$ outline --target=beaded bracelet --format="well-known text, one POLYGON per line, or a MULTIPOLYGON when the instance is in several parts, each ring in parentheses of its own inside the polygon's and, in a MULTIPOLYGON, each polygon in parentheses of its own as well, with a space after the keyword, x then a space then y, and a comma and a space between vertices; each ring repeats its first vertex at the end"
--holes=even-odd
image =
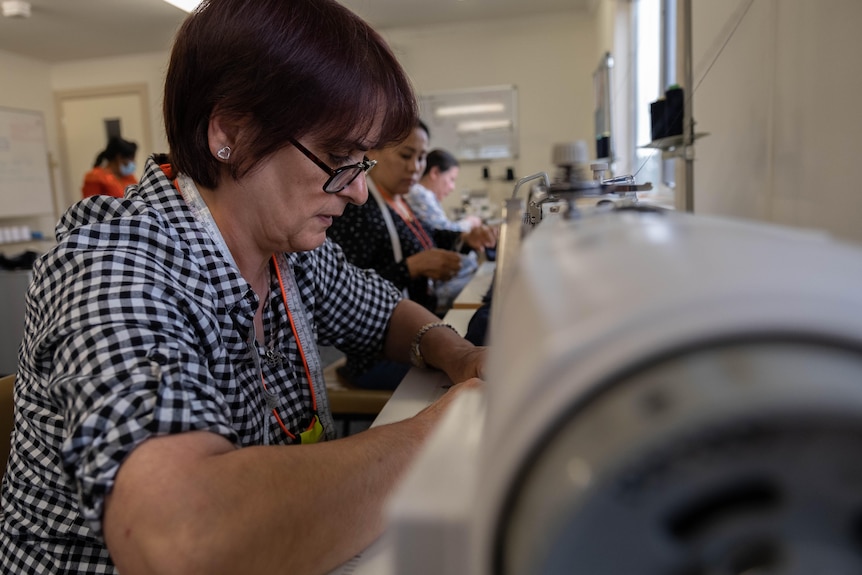
POLYGON ((447 327, 460 336, 460 333, 451 325, 447 323, 437 321, 439 322, 431 322, 423 325, 414 337, 410 350, 410 359, 413 366, 422 369, 428 367, 421 353, 420 346, 421 341, 425 334, 432 329, 438 327, 447 327))

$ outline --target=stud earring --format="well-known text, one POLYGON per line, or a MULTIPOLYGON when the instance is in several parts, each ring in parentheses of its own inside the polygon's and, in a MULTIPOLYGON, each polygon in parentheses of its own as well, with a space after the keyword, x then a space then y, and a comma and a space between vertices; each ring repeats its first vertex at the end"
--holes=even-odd
POLYGON ((231 149, 229 146, 225 146, 217 151, 217 157, 224 161, 229 160, 231 153, 231 149))

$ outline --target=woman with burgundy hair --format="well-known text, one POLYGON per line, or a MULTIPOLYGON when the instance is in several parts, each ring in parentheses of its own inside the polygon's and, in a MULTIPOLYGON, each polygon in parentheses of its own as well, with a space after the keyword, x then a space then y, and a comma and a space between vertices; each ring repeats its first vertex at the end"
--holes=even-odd
POLYGON ((348 264, 339 247, 326 239, 327 229, 349 204, 362 204, 367 198, 365 174, 374 164, 365 152, 404 138, 416 123, 416 102, 406 75, 379 34, 335 0, 205 0, 178 30, 165 80, 164 115, 170 155, 149 157, 140 183, 127 189, 124 199, 96 195, 70 207, 57 226, 57 244, 34 265, 15 387, 16 410, 11 455, 3 481, 0 532, 0 563, 8 573, 208 573, 326 573, 371 543, 383 531, 383 503, 453 396, 476 385, 486 355, 377 275, 348 264), (336 440, 318 353, 317 344, 442 369, 457 386, 417 416, 336 440))

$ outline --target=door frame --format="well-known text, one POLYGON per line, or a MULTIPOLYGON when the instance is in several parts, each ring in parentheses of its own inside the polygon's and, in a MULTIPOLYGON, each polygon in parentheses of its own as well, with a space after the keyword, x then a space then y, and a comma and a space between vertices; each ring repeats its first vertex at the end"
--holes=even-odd
POLYGON ((67 134, 64 122, 63 105, 65 101, 116 96, 123 96, 132 95, 138 97, 141 105, 141 115, 143 127, 143 141, 139 143, 139 148, 146 150, 152 149, 152 138, 148 87, 147 83, 136 83, 111 86, 107 86, 56 91, 54 97, 58 129, 61 160, 61 167, 64 183, 66 205, 70 205, 79 199, 78 195, 73 195, 78 189, 72 181, 69 166, 69 156, 67 148, 67 134))

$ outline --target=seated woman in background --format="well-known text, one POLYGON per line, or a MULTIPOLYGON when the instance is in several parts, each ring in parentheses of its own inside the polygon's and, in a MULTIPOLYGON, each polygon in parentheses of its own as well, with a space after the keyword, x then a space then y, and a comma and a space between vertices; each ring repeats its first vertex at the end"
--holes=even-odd
POLYGON ((460 165, 457 159, 450 153, 442 149, 434 149, 428 154, 424 172, 418 184, 414 185, 405 197, 407 203, 417 217, 429 227, 439 229, 446 229, 458 231, 468 231, 482 224, 482 220, 476 216, 467 216, 457 221, 453 221, 447 216, 442 204, 443 200, 453 192, 460 169, 460 165))
MULTIPOLYGON (((470 216, 458 221, 449 220, 441 203, 455 188, 455 183, 460 170, 459 162, 453 155, 443 149, 435 149, 428 154, 423 174, 418 183, 413 186, 404 198, 410 208, 418 219, 422 221, 426 228, 468 232, 484 223, 477 216, 470 216)), ((476 252, 461 253, 461 266, 457 274, 448 281, 433 283, 437 303, 436 313, 441 316, 450 309, 455 299, 474 275, 479 266, 476 252)))
POLYGON ((134 173, 136 166, 134 161, 137 150, 137 144, 118 137, 111 137, 108 142, 106 149, 97 156, 93 168, 85 175, 82 190, 82 197, 88 197, 98 195, 105 195, 122 198, 126 187, 137 183, 134 173))
MULTIPOLYGON (((326 234, 341 246, 348 261, 360 268, 372 269, 429 310, 438 311, 433 282, 451 280, 461 269, 460 249, 482 250, 495 245, 496 239, 491 229, 479 227, 467 232, 428 228, 417 218, 402 197, 418 182, 425 165, 429 136, 428 128, 420 121, 405 139, 396 144, 369 151, 367 157, 378 163, 368 174, 369 201, 362 205, 348 205, 341 217, 335 219, 326 234)), ((342 374, 359 387, 393 390, 410 368, 406 365, 348 353, 342 374)))

